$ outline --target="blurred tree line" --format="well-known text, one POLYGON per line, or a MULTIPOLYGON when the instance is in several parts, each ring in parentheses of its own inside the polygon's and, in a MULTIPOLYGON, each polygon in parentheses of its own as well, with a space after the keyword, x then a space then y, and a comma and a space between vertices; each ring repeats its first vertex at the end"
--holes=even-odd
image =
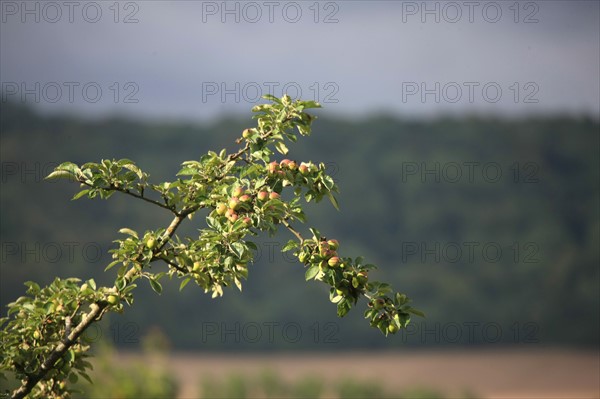
MULTIPOLYGON (((290 147, 291 158, 326 163, 340 186, 341 213, 328 204, 308 208, 309 221, 328 237, 340 240, 342 253, 354 256, 361 254, 380 266, 376 278, 390 282, 413 298, 416 307, 428 314, 425 320, 416 319, 406 334, 385 341, 378 332, 365 326, 360 310, 338 320, 324 286, 304 283, 304 268, 278 252, 289 238, 286 232, 257 240, 260 250, 243 293, 229 289, 219 301, 190 286, 179 294, 177 282, 166 284, 161 298, 146 286, 138 287, 134 308, 104 321, 95 334, 112 340, 118 346, 135 346, 144 332, 157 327, 166 333, 175 349, 224 350, 333 350, 360 348, 448 345, 557 345, 597 346, 599 333, 599 172, 599 122, 585 117, 506 119, 466 117, 430 120, 403 120, 380 114, 361 120, 330 119, 325 108, 315 125, 313 135, 290 147)), ((198 158, 208 150, 233 149, 242 129, 253 125, 249 114, 209 124, 143 122, 120 118, 86 120, 68 116, 44 116, 23 105, 3 103, 1 111, 1 224, 0 305, 5 313, 5 305, 24 293, 23 281, 50 282, 55 276, 89 278, 108 283, 103 268, 111 261, 107 252, 122 226, 139 230, 165 225, 170 215, 156 213, 149 205, 116 195, 108 201, 68 201, 79 187, 67 182, 44 182, 43 177, 64 160, 80 163, 108 158, 130 158, 150 173, 155 182, 172 180, 182 161, 198 158)), ((204 224, 201 217, 183 225, 181 234, 192 234, 204 224)))

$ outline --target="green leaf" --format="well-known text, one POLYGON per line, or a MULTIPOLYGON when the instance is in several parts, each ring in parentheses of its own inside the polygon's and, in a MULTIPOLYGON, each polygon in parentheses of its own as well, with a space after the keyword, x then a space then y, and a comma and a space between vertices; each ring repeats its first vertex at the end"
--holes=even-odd
POLYGON ((319 269, 318 265, 311 265, 313 266, 309 267, 305 274, 305 280, 307 281, 312 279, 319 273, 319 269))
POLYGON ((118 233, 127 234, 136 238, 137 240, 138 238, 138 234, 134 230, 127 228, 121 228, 118 233))
POLYGON ((424 318, 426 317, 424 313, 423 312, 418 310, 411 307, 407 307, 403 309, 408 312, 424 318))
POLYGON ((335 208, 335 209, 339 211, 339 205, 336 199, 331 192, 327 192, 328 197, 335 208))
POLYGON ((284 252, 294 249, 299 247, 299 243, 296 240, 290 239, 282 249, 281 251, 284 252))
POLYGON ((76 200, 82 197, 90 192, 90 189, 85 189, 81 191, 73 196, 72 200, 76 200))
POLYGON ((282 142, 277 142, 275 145, 277 151, 284 155, 286 155, 288 152, 289 151, 286 145, 282 142))
POLYGON ((62 170, 55 170, 46 177, 45 179, 49 180, 56 179, 73 179, 75 175, 68 171, 62 170))
POLYGON ((182 291, 187 284, 188 284, 191 279, 189 276, 188 278, 184 279, 181 283, 179 289, 179 291, 182 291))
POLYGON ((159 294, 163 293, 162 292, 162 286, 158 281, 154 279, 149 279, 150 283, 153 290, 159 294))

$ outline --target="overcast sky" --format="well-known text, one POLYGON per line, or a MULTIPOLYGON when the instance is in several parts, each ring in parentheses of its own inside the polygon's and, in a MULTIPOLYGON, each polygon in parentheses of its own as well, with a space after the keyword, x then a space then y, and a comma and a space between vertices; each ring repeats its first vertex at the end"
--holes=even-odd
POLYGON ((474 2, 338 1, 334 2, 298 1, 219 2, 179 1, 91 2, 15 2, 1 0, 0 60, 3 100, 28 101, 51 113, 60 109, 96 117, 110 113, 131 114, 140 117, 201 120, 233 112, 247 112, 261 94, 272 92, 279 97, 285 89, 291 95, 321 101, 329 113, 353 116, 385 111, 405 116, 431 116, 441 114, 488 114, 511 115, 564 113, 598 115, 600 106, 600 9, 598 1, 474 2))

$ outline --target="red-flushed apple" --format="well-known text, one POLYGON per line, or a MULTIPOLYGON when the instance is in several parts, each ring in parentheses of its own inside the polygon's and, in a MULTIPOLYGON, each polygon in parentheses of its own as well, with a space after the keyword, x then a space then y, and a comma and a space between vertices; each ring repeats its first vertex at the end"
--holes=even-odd
POLYGON ((271 192, 269 195, 269 197, 271 200, 280 198, 280 195, 279 194, 275 192, 271 192))
POLYGON ((232 197, 239 197, 244 193, 244 189, 241 187, 237 187, 233 189, 232 193, 232 197))
POLYGON ((338 266, 341 262, 340 258, 336 256, 332 256, 328 261, 328 265, 332 267, 334 267, 338 266))
POLYGON ((269 193, 266 191, 260 191, 257 195, 258 200, 263 201, 267 200, 269 197, 269 193))
POLYGON ((252 197, 246 194, 245 194, 240 197, 239 198, 240 201, 245 203, 250 202, 252 198, 250 198, 252 197))
POLYGON ((339 248, 339 242, 337 240, 333 239, 332 239, 328 241, 329 248, 335 251, 336 250, 339 248))
POLYGON ((267 165, 267 167, 268 173, 273 174, 277 171, 278 165, 279 164, 275 161, 272 162, 267 165))
POLYGON ((308 175, 310 171, 309 172, 309 167, 306 163, 302 162, 298 168, 299 172, 303 175, 308 175))
POLYGON ((292 162, 288 159, 285 159, 280 162, 280 167, 283 168, 287 168, 289 167, 289 163, 292 162))
POLYGON ((292 171, 297 169, 297 163, 294 161, 290 161, 288 164, 288 169, 292 170, 292 171))

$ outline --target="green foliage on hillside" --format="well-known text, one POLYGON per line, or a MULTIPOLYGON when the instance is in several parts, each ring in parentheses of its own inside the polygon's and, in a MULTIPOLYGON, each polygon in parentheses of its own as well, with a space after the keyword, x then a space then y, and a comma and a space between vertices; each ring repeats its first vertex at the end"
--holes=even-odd
MULTIPOLYGON (((215 302, 198 290, 159 297, 149 289, 140 288, 135 311, 105 321, 99 333, 112 338, 118 346, 132 344, 153 325, 165 331, 176 348, 235 350, 311 348, 325 350, 359 347, 484 343, 597 345, 599 301, 599 124, 586 119, 562 118, 509 120, 468 118, 411 121, 376 116, 358 121, 319 119, 313 136, 294 145, 295 156, 327 164, 340 189, 342 214, 329 206, 307 207, 309 219, 317 221, 322 231, 335 231, 349 256, 363 255, 381 266, 377 277, 401 287, 429 317, 416 321, 406 334, 391 340, 380 340, 377 332, 355 327, 364 322, 359 312, 331 322, 330 308, 322 286, 291 284, 304 276, 304 267, 279 253, 288 238, 265 240, 259 246, 262 255, 241 294, 233 292, 215 302), (257 325, 262 336, 255 340, 257 325), (301 336, 297 341, 294 332, 300 329, 301 336)), ((167 179, 179 170, 181 160, 195 159, 212 148, 230 148, 249 119, 225 120, 212 125, 176 124, 150 124, 121 119, 85 121, 67 117, 43 117, 22 106, 2 104, 0 127, 2 174, 0 237, 2 245, 0 300, 1 309, 24 292, 23 282, 32 279, 42 284, 73 275, 109 283, 102 269, 110 260, 107 251, 113 247, 114 231, 125 225, 140 231, 167 223, 167 215, 155 213, 153 207, 142 203, 132 206, 126 198, 112 197, 110 206, 101 201, 67 202, 78 189, 73 183, 43 181, 43 177, 66 158, 79 164, 92 159, 133 159, 157 181, 167 179)), ((188 222, 180 234, 193 233, 200 227, 188 222)), ((178 291, 178 282, 164 283, 164 291, 178 291)))

